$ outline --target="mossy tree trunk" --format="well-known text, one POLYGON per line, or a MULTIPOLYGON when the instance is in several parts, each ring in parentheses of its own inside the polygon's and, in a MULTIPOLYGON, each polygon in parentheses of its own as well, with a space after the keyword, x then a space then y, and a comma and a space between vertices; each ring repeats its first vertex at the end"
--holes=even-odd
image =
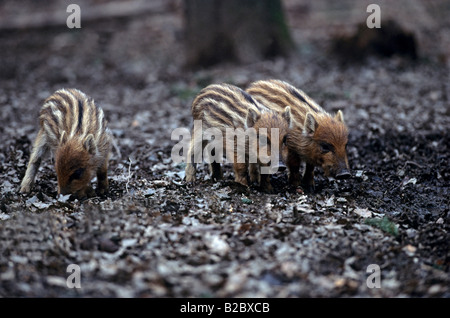
POLYGON ((186 61, 189 66, 208 66, 225 61, 233 61, 243 63, 248 63, 281 55, 286 57, 293 47, 293 43, 285 19, 281 0, 185 0, 185 27, 186 61))

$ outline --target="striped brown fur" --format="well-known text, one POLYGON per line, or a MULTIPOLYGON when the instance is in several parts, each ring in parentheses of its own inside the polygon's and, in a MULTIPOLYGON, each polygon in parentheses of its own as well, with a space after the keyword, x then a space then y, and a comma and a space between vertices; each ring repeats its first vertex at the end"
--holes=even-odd
POLYGON ((39 114, 40 129, 34 143, 33 148, 24 178, 21 184, 20 192, 25 193, 30 192, 33 183, 42 158, 49 152, 54 153, 56 174, 58 183, 58 194, 71 194, 80 198, 94 195, 93 190, 89 183, 96 173, 98 181, 97 192, 101 194, 107 193, 108 187, 107 172, 108 162, 111 145, 111 135, 102 109, 96 106, 93 99, 76 89, 60 89, 45 100, 39 114))
POLYGON ((289 178, 290 183, 296 185, 302 184, 304 188, 310 190, 314 189, 314 167, 319 166, 323 168, 326 176, 350 177, 346 148, 348 137, 348 129, 344 122, 343 115, 339 110, 334 117, 328 113, 301 90, 283 81, 271 79, 253 82, 246 91, 256 100, 273 110, 280 112, 289 105, 295 122, 294 128, 289 131, 287 141, 289 152, 288 158, 289 178), (302 161, 306 163, 303 179, 300 181, 299 167, 302 161))
MULTIPOLYGON (((234 149, 227 149, 226 144, 227 129, 240 129, 255 128, 258 140, 256 147, 258 153, 264 152, 270 156, 273 142, 277 143, 282 157, 287 158, 287 149, 283 142, 289 128, 291 115, 289 107, 283 114, 272 111, 259 103, 243 90, 235 86, 227 84, 213 84, 201 90, 192 103, 192 115, 194 120, 202 120, 202 132, 197 132, 194 124, 193 136, 187 156, 186 175, 186 181, 190 183, 195 181, 196 166, 193 159, 194 153, 195 135, 203 136, 203 132, 209 128, 219 129, 223 137, 223 148, 228 158, 232 158, 235 177, 235 181, 244 185, 248 185, 247 176, 249 170, 251 182, 258 182, 264 191, 271 192, 270 175, 260 175, 260 167, 267 163, 249 163, 248 159, 250 146, 246 144, 245 153, 245 162, 238 163, 238 150, 235 143, 234 149), (266 128, 270 139, 271 128, 277 128, 279 132, 279 140, 268 141, 266 145, 260 146, 259 141, 262 132, 261 128, 266 128)), ((212 162, 209 167, 213 179, 220 179, 222 175, 220 162, 212 162)), ((207 143, 203 141, 201 151, 205 148, 207 143)))

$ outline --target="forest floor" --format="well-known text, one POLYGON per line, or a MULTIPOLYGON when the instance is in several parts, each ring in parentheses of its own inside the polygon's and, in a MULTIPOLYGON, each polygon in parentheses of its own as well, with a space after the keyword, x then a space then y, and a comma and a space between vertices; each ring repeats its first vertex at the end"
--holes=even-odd
MULTIPOLYGON (((415 62, 396 57, 386 59, 370 58, 361 63, 343 66, 328 50, 334 27, 317 28, 305 7, 288 6, 288 18, 306 21, 302 26, 291 23, 291 29, 299 50, 290 57, 244 65, 224 64, 201 70, 185 69, 183 63, 181 8, 176 3, 159 13, 88 22, 78 30, 54 26, 26 29, 0 30, 0 118, 3 123, 0 128, 0 297, 450 297, 449 209, 450 145, 450 89, 449 60, 421 53, 415 62), (224 181, 211 182, 206 165, 199 165, 198 184, 189 188, 184 181, 184 164, 173 164, 171 132, 177 127, 191 128, 190 103, 200 89, 211 83, 226 82, 245 87, 253 81, 268 78, 283 79, 302 89, 331 113, 342 109, 350 131, 348 153, 352 177, 343 181, 328 180, 318 168, 316 175, 317 190, 309 195, 288 187, 286 171, 272 177, 275 194, 264 194, 255 187, 244 189, 234 184, 231 165, 224 165, 224 181), (113 150, 109 170, 110 191, 108 195, 80 201, 57 197, 55 172, 50 158, 42 163, 32 193, 23 196, 17 190, 24 174, 38 126, 38 111, 44 99, 61 87, 76 87, 91 96, 105 112, 120 151, 113 150), (69 264, 81 266, 81 288, 67 288, 69 264), (380 268, 380 288, 373 288, 372 268, 380 268)), ((425 29, 436 36, 450 30, 448 23, 425 29)))

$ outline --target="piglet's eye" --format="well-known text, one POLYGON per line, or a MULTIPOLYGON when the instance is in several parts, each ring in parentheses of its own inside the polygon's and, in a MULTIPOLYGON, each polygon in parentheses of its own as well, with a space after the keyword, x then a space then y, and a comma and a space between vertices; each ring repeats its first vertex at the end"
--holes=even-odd
POLYGON ((80 179, 83 175, 85 170, 84 168, 79 168, 70 176, 69 181, 76 180, 80 179))
POLYGON ((282 141, 283 145, 286 145, 287 139, 287 135, 284 136, 282 141))
POLYGON ((323 143, 320 143, 320 146, 322 153, 326 153, 334 151, 334 149, 333 145, 330 144, 325 142, 321 142, 323 143))

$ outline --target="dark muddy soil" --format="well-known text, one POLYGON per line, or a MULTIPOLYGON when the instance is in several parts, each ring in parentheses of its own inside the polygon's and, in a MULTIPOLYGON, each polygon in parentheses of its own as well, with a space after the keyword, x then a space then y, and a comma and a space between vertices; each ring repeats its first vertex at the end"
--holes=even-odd
MULTIPOLYGON (((450 254, 449 250, 450 104, 450 23, 444 19, 428 19, 434 11, 450 12, 445 2, 433 1, 412 29, 418 38, 419 58, 414 61, 395 56, 385 59, 372 56, 357 64, 346 63, 344 67, 329 49, 337 28, 349 30, 367 16, 365 9, 355 16, 355 7, 348 9, 350 19, 320 1, 300 5, 293 1, 286 1, 286 9, 298 50, 290 57, 244 65, 225 64, 201 70, 188 70, 183 67, 182 7, 174 0, 157 13, 88 22, 77 31, 61 26, 0 30, 0 163, 0 296, 11 297, 449 297, 450 254), (189 187, 184 182, 184 164, 173 164, 171 132, 178 127, 191 128, 190 103, 199 90, 210 83, 226 82, 245 87, 254 80, 279 77, 302 89, 330 112, 342 109, 350 131, 348 154, 353 177, 343 181, 329 180, 317 169, 315 194, 288 187, 286 171, 272 177, 275 194, 264 194, 255 187, 245 189, 234 184, 231 165, 224 165, 224 180, 215 183, 210 180, 206 165, 199 166, 197 186, 189 187), (44 99, 60 87, 76 87, 93 97, 104 110, 118 145, 111 156, 109 174, 110 194, 80 201, 56 196, 56 178, 50 158, 41 165, 33 191, 27 195, 17 193, 38 127, 37 114, 44 99), (69 264, 79 265, 81 274, 81 288, 68 288, 69 264), (371 288, 371 263, 380 268, 380 288, 371 288)), ((15 1, 3 1, 1 15, 40 9, 14 6, 15 1)))

